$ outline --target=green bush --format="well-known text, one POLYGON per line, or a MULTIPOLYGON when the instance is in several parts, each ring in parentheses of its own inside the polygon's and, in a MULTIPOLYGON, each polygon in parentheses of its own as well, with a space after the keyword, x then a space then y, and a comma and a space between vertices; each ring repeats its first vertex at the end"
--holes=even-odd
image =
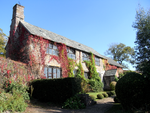
POLYGON ((115 91, 110 91, 111 95, 115 95, 116 94, 115 91))
POLYGON ((116 103, 120 103, 119 98, 118 100, 117 96, 114 97, 114 102, 116 103))
POLYGON ((97 98, 93 95, 89 95, 91 98, 92 99, 95 101, 96 99, 97 98))
POLYGON ((134 109, 138 109, 142 108, 143 110, 143 108, 147 109, 150 105, 149 94, 150 94, 148 89, 147 89, 149 85, 148 80, 144 78, 145 77, 137 73, 133 72, 130 73, 128 73, 125 75, 117 82, 115 92, 116 90, 116 94, 122 105, 124 109, 130 109, 128 110, 134 109))
POLYGON ((30 85, 32 87, 33 91, 31 91, 31 87, 30 86, 30 90, 30 92, 34 98, 39 99, 41 101, 46 101, 48 102, 61 103, 59 104, 63 103, 69 98, 82 91, 81 86, 81 78, 78 78, 70 77, 68 78, 52 79, 33 80, 30 85))
POLYGON ((89 80, 89 84, 92 90, 92 91, 97 92, 103 91, 103 84, 99 78, 95 79, 97 80, 91 79, 89 80))
POLYGON ((25 110, 27 106, 26 102, 25 101, 23 96, 21 96, 23 95, 19 93, 15 91, 14 90, 13 95, 9 93, 1 93, 0 96, 0 106, 1 104, 0 108, 0 112, 3 112, 9 110, 13 112, 15 111, 20 112, 26 111, 25 110))
POLYGON ((102 93, 103 96, 107 98, 108 96, 108 94, 106 93, 102 93))
POLYGON ((110 86, 111 90, 115 90, 115 87, 117 82, 113 81, 110 83, 110 86))
POLYGON ((107 93, 109 97, 112 96, 111 92, 107 92, 107 93))
POLYGON ((63 105, 62 108, 73 109, 81 109, 85 108, 85 107, 84 103, 82 103, 79 97, 77 96, 79 95, 76 95, 66 100, 63 105))
POLYGON ((22 81, 16 81, 8 79, 9 80, 6 80, 4 85, 3 86, 4 89, 2 93, 0 93, 0 112, 3 112, 8 110, 14 112, 21 112, 25 111, 26 107, 27 107, 27 103, 24 101, 29 100, 29 95, 27 91, 28 87, 24 85, 23 85, 22 81))
POLYGON ((28 90, 28 87, 22 84, 23 83, 18 83, 14 81, 12 81, 11 84, 10 83, 6 89, 5 87, 5 91, 13 94, 14 92, 14 91, 22 95, 24 99, 25 100, 29 100, 30 98, 29 99, 29 94, 27 90, 28 90))
POLYGON ((97 97, 99 99, 103 99, 104 98, 103 94, 98 94, 97 97))

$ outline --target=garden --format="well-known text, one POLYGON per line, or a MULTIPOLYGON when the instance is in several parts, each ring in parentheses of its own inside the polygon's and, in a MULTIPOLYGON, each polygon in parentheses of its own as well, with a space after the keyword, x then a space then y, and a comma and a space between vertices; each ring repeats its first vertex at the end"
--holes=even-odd
POLYGON ((29 75, 28 72, 30 72, 25 64, 20 64, 20 63, 3 58, 0 59, 0 61, 4 64, 0 66, 1 72, 0 96, 0 105, 1 103, 0 111, 2 112, 6 111, 15 112, 21 112, 25 111, 28 105, 32 103, 30 102, 35 99, 39 102, 46 103, 51 103, 51 105, 61 106, 62 109, 86 109, 85 99, 84 97, 87 93, 93 101, 97 101, 112 96, 114 97, 114 105, 107 113, 112 112, 116 112, 114 113, 121 112, 148 112, 150 108, 150 102, 149 91, 147 86, 150 86, 149 79, 143 74, 130 71, 120 74, 119 78, 116 77, 116 81, 112 81, 110 85, 112 91, 103 91, 103 85, 98 77, 97 78, 98 74, 96 73, 94 65, 88 61, 87 63, 91 69, 92 74, 91 79, 85 79, 82 75, 82 66, 79 62, 78 68, 78 72, 77 77, 71 77, 55 79, 46 79, 43 77, 39 79, 35 79, 33 75, 29 75))
POLYGON ((103 85, 97 72, 96 73, 96 68, 94 63, 93 54, 91 54, 92 58, 91 62, 88 61, 86 62, 90 70, 91 74, 90 79, 85 79, 83 74, 83 69, 81 63, 80 63, 76 66, 78 66, 77 77, 69 77, 57 79, 46 79, 43 77, 37 80, 32 72, 31 68, 28 68, 29 66, 23 63, 18 62, 0 57, 0 61, 3 65, 0 66, 1 83, 0 86, 0 102, 1 106, 0 108, 0 112, 8 111, 13 112, 22 112, 26 110, 26 108, 31 101, 35 99, 39 101, 40 102, 48 102, 61 106, 66 109, 82 109, 86 107, 83 97, 79 97, 80 94, 88 94, 90 98, 94 101, 105 98, 109 96, 114 95, 114 91, 108 92, 104 92, 103 89, 103 85))

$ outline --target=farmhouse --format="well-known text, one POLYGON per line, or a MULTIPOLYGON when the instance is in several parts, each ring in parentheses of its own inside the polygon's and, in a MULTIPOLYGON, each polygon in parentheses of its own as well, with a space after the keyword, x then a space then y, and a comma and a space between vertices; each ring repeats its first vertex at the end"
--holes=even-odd
MULTIPOLYGON (((71 76, 76 74, 77 66, 73 64, 72 65, 71 69, 73 69, 73 71, 72 75, 68 73, 68 69, 67 67, 72 60, 78 64, 81 63, 82 67, 83 67, 84 73, 85 78, 88 78, 89 74, 89 70, 84 61, 89 61, 90 59, 90 54, 93 53, 95 60, 96 69, 100 76, 102 81, 105 80, 105 85, 109 84, 108 82, 112 81, 114 78, 114 76, 118 76, 118 73, 122 72, 122 70, 123 66, 122 66, 113 60, 102 55, 93 49, 87 46, 52 32, 41 28, 28 23, 24 21, 24 6, 23 6, 16 4, 13 8, 12 22, 10 28, 10 36, 8 42, 6 46, 6 57, 16 61, 19 61, 28 64, 32 67, 34 67, 34 72, 38 75, 44 74, 45 77, 50 79, 71 76), (102 79, 105 78, 109 80, 102 79), (112 72, 113 74, 110 73, 112 72)), ((41 76, 37 76, 38 79, 41 76)))

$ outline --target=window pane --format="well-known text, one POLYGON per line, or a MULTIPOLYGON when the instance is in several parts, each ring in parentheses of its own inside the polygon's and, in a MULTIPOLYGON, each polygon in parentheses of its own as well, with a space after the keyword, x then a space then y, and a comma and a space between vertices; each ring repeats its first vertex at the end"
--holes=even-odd
POLYGON ((67 53, 69 53, 69 48, 67 46, 67 53))
POLYGON ((61 69, 57 68, 57 78, 60 78, 60 70, 61 69))
POLYGON ((83 59, 82 57, 83 61, 85 60, 84 56, 83 59))
POLYGON ((70 53, 74 54, 74 50, 72 49, 70 49, 70 53))
POLYGON ((46 52, 48 55, 49 51, 49 48, 47 48, 46 52))
POLYGON ((67 55, 70 59, 69 54, 69 53, 67 53, 67 55))
POLYGON ((86 72, 85 71, 84 76, 87 80, 88 78, 88 73, 86 72))
POLYGON ((53 45, 53 49, 57 49, 57 46, 55 45, 53 45))
POLYGON ((71 54, 71 59, 73 59, 73 54, 71 54))
POLYGON ((52 48, 52 44, 49 44, 49 48, 53 49, 52 48))
POLYGON ((77 70, 74 70, 73 73, 76 78, 77 70))
POLYGON ((48 73, 52 73, 52 68, 50 66, 48 69, 48 73))
POLYGON ((47 79, 47 67, 44 67, 44 75, 47 79))
POLYGON ((48 70, 48 78, 51 78, 52 74, 52 68, 49 67, 48 70))
POLYGON ((52 76, 47 77, 50 79, 52 79, 52 76))
POLYGON ((56 78, 56 73, 53 73, 53 78, 56 78))
POLYGON ((75 55, 73 55, 73 59, 75 60, 75 55))
POLYGON ((53 73, 56 73, 56 68, 53 68, 53 73))
POLYGON ((84 59, 88 61, 88 58, 86 58, 84 59))
POLYGON ((52 56, 53 51, 52 53, 52 49, 49 49, 49 54, 51 54, 52 56))
POLYGON ((56 68, 53 68, 53 78, 56 78, 56 68))
POLYGON ((71 58, 71 54, 69 53, 68 52, 68 57, 71 58))
POLYGON ((86 57, 85 53, 82 53, 82 56, 85 57, 86 57))
POLYGON ((56 49, 56 55, 57 57, 59 53, 56 49))
POLYGON ((58 55, 58 51, 56 50, 51 50, 53 51, 53 55, 59 56, 58 55))

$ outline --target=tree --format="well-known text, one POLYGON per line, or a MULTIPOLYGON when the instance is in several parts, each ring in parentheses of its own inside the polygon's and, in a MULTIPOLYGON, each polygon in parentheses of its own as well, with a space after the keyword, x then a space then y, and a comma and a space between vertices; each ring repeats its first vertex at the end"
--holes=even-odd
POLYGON ((4 34, 2 29, 0 27, 0 57, 1 55, 5 56, 6 50, 5 52, 5 47, 7 39, 7 38, 6 34, 4 34))
POLYGON ((112 59, 116 61, 121 65, 125 67, 123 68, 128 68, 128 65, 123 62, 128 62, 132 64, 134 64, 133 56, 135 55, 134 50, 134 49, 129 46, 124 45, 126 44, 121 43, 119 44, 111 44, 109 48, 105 53, 105 55, 107 55, 111 56, 112 59))
POLYGON ((146 11, 145 12, 143 8, 139 8, 139 9, 136 13, 136 19, 133 25, 133 27, 137 30, 136 35, 136 39, 135 43, 136 45, 135 50, 137 67, 136 66, 137 70, 141 71, 146 75, 150 75, 150 68, 149 70, 150 64, 150 9, 146 11))

